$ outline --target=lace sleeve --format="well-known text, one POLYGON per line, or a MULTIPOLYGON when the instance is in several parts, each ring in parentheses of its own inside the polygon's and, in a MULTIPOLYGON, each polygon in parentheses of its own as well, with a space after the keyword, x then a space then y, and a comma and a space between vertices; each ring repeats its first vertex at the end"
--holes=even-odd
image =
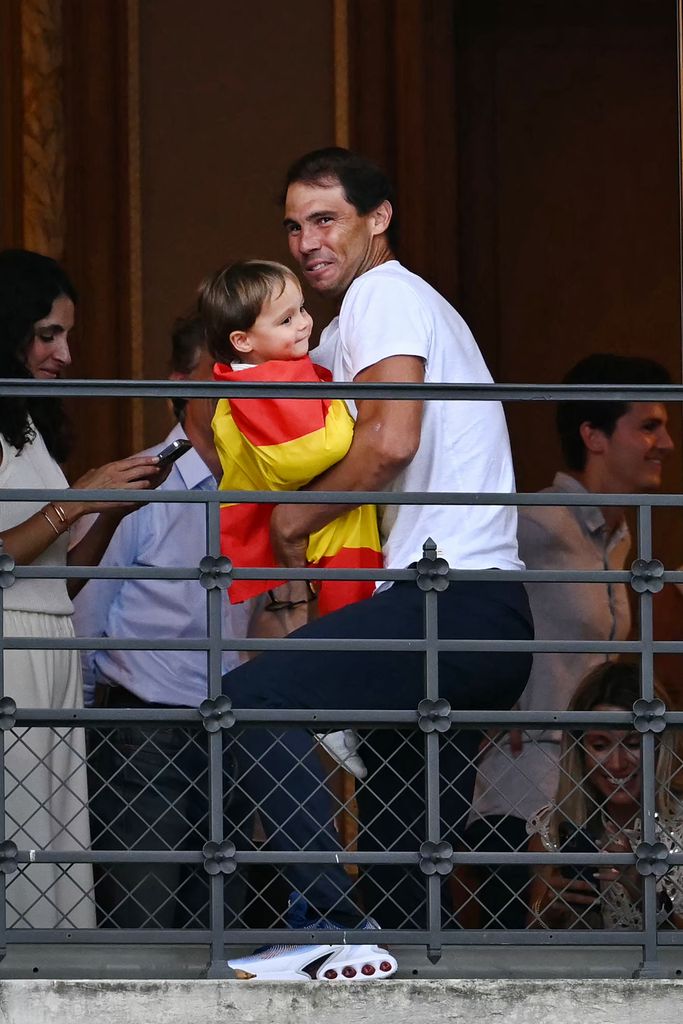
POLYGON ((547 851, 551 852, 558 850, 558 844, 552 835, 551 828, 552 816, 555 810, 554 805, 548 804, 541 808, 526 821, 526 830, 529 837, 536 835, 540 836, 542 842, 547 851))

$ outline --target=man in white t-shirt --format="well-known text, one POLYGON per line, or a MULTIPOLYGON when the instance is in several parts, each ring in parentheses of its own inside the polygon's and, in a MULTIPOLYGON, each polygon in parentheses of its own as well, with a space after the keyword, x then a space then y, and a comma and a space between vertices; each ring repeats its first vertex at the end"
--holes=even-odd
MULTIPOLYGON (((284 220, 291 252, 313 289, 342 301, 339 314, 324 332, 315 359, 332 369, 335 380, 359 383, 487 383, 492 381, 471 333, 458 313, 427 283, 401 266, 393 252, 395 229, 391 188, 384 174, 370 162, 344 149, 332 148, 308 154, 291 167, 285 181, 284 220)), ((345 639, 402 640, 424 637, 424 598, 414 579, 381 586, 375 596, 308 625, 297 636, 339 639, 339 650, 271 652, 227 677, 225 689, 235 707, 415 710, 425 694, 423 653, 347 649, 345 639)), ((371 396, 357 402, 354 440, 346 457, 315 481, 310 490, 422 492, 513 492, 514 480, 506 424, 499 402, 376 399, 371 396)), ((280 733, 278 743, 265 728, 242 731, 243 785, 257 801, 273 849, 337 850, 333 829, 319 827, 328 810, 323 784, 311 765, 312 738, 302 729, 280 733)), ((420 504, 386 505, 379 512, 386 568, 403 570, 419 561, 429 537, 453 569, 519 569, 514 507, 420 504)), ((358 790, 361 850, 417 851, 426 837, 424 814, 424 734, 380 729, 365 738, 371 776, 358 790)), ((501 575, 500 581, 460 583, 454 580, 439 596, 439 636, 450 639, 530 640, 533 632, 525 588, 501 575)), ((531 662, 530 654, 451 651, 439 658, 439 692, 454 709, 510 708, 525 686, 531 662)), ((363 872, 365 906, 387 926, 424 926, 425 877, 411 866, 379 865, 363 872)), ((467 815, 473 782, 470 766, 479 739, 475 730, 449 731, 441 744, 441 838, 454 840, 467 815)), ((356 928, 362 919, 350 895, 353 882, 341 867, 294 864, 287 866, 290 879, 311 905, 308 926, 323 918, 356 928)), ((283 566, 303 567, 309 534, 340 514, 340 505, 278 505, 271 521, 274 548, 283 566)), ((271 952, 232 964, 256 977, 277 977, 279 958, 271 952)))

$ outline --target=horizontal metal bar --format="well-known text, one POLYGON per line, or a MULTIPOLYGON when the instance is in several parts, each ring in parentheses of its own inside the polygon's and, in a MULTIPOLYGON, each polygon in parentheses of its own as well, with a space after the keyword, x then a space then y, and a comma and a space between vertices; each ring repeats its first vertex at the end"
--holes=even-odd
POLYGON ((225 504, 239 503, 272 504, 276 503, 297 504, 356 504, 471 506, 606 507, 683 507, 683 493, 611 493, 599 494, 568 492, 465 492, 327 491, 232 491, 228 490, 194 491, 103 489, 46 488, 3 488, 3 501, 47 501, 51 500, 108 501, 120 501, 146 503, 225 504))
MULTIPOLYGON (((242 725, 265 723, 276 725, 326 725, 346 723, 375 728, 379 725, 413 727, 417 724, 417 712, 412 710, 380 709, 345 709, 263 708, 259 709, 237 709, 233 711, 236 722, 242 725)), ((589 712, 517 711, 470 711, 453 710, 449 717, 455 728, 496 725, 518 727, 559 729, 576 727, 587 728, 596 725, 621 729, 632 727, 633 715, 629 712, 589 712)), ((78 723, 85 726, 97 726, 128 721, 167 724, 171 723, 202 724, 201 712, 193 708, 124 708, 24 709, 17 707, 16 724, 60 725, 78 723)), ((667 725, 683 726, 683 711, 673 711, 666 714, 667 725)))
MULTIPOLYGON (((17 578, 38 579, 128 579, 177 580, 200 579, 199 567, 115 567, 65 566, 18 566, 13 570, 17 578)), ((452 581, 463 582, 514 580, 525 582, 565 583, 572 582, 592 583, 631 582, 632 574, 628 570, 510 570, 506 569, 472 570, 451 569, 447 575, 452 581)), ((414 569, 318 569, 311 567, 292 569, 271 566, 257 569, 231 568, 230 579, 241 580, 303 579, 316 580, 410 581, 414 582, 416 574, 414 569)), ((683 570, 666 571, 661 577, 664 582, 683 583, 683 570)))
MULTIPOLYGON (((586 931, 530 929, 509 931, 499 930, 488 931, 454 928, 435 932, 442 946, 547 946, 626 947, 643 945, 645 931, 586 931)), ((143 928, 139 929, 50 929, 10 928, 5 934, 6 945, 29 945, 47 943, 71 944, 82 943, 99 945, 156 944, 162 943, 172 945, 207 944, 212 933, 206 930, 184 929, 179 930, 143 928)), ((226 944, 252 946, 258 944, 292 943, 293 931, 285 928, 266 929, 225 929, 223 934, 226 944)), ((435 933, 419 929, 381 929, 372 933, 376 941, 392 945, 425 945, 432 942, 435 933)), ((662 946, 683 944, 683 934, 665 930, 657 931, 658 941, 662 946)), ((316 943, 327 937, 339 939, 339 931, 316 931, 312 934, 302 930, 296 934, 301 938, 311 935, 316 943)), ((362 943, 367 941, 367 931, 348 929, 344 932, 347 942, 362 943)))
MULTIPOLYGON (((57 566, 18 566, 13 570, 17 578, 36 579, 121 579, 166 580, 195 580, 200 578, 201 572, 198 567, 123 567, 57 566)), ((517 580, 524 582, 563 583, 602 583, 617 582, 630 583, 632 575, 628 570, 588 571, 554 570, 465 570, 451 569, 447 575, 450 580, 458 582, 517 580)), ((362 580, 374 582, 415 581, 415 569, 384 570, 378 569, 318 569, 311 567, 291 570, 273 566, 260 569, 244 569, 234 568, 229 572, 232 580, 267 580, 278 579, 331 581, 340 580, 362 580)), ((683 583, 683 571, 664 571, 661 578, 664 583, 683 583)))
MULTIPOLYGON (((169 864, 202 864, 204 859, 201 850, 136 850, 35 850, 19 849, 16 860, 20 863, 169 864)), ((235 851, 234 858, 237 864, 248 865, 314 864, 325 865, 342 864, 353 865, 416 865, 420 859, 419 851, 352 852, 347 850, 338 852, 290 851, 267 850, 235 851)), ((580 865, 585 867, 623 864, 632 866, 637 860, 633 853, 609 853, 605 851, 586 853, 499 851, 476 852, 467 850, 454 852, 454 864, 510 865, 580 865)), ((678 854, 676 861, 672 858, 671 863, 683 863, 683 854, 678 854)))
MULTIPOLYGON (((211 382, 207 381, 131 380, 104 379, 96 380, 73 379, 49 381, 49 397, 72 397, 95 398, 107 397, 196 398, 306 398, 317 401, 320 397, 351 399, 505 401, 574 401, 665 402, 683 399, 683 385, 622 385, 588 384, 578 385, 556 384, 545 385, 528 384, 422 383, 359 383, 321 382, 312 389, 310 383, 211 382)), ((19 379, 0 378, 0 396, 29 397, 44 397, 46 385, 42 382, 19 379)))
MULTIPOLYGON (((433 641, 434 649, 442 652, 455 651, 482 651, 556 653, 639 653, 643 648, 643 641, 575 641, 458 639, 433 641)), ((0 639, 0 649, 17 650, 87 650, 94 649, 117 650, 177 650, 200 651, 209 649, 209 641, 201 638, 153 639, 135 639, 95 638, 51 638, 10 636, 0 639)), ((220 643, 222 650, 376 651, 419 652, 426 650, 427 641, 423 639, 359 639, 347 638, 322 639, 303 637, 263 639, 234 639, 220 643)), ((680 653, 681 641, 651 643, 654 653, 680 653)))

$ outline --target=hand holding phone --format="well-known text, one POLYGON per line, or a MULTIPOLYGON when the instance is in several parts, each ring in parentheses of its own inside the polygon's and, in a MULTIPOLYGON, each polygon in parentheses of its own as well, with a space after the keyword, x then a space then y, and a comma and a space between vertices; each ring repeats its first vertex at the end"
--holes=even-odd
MULTIPOLYGON (((561 851, 565 853, 593 853, 598 852, 599 848, 593 839, 582 829, 570 830, 563 822, 559 830, 561 846, 561 851)), ((583 865, 574 863, 561 865, 560 870, 563 877, 570 881, 575 880, 585 883, 598 894, 598 886, 595 876, 597 865, 583 865)))
POLYGON ((163 449, 157 455, 159 468, 164 469, 168 467, 193 447, 190 441, 186 439, 176 439, 163 449))

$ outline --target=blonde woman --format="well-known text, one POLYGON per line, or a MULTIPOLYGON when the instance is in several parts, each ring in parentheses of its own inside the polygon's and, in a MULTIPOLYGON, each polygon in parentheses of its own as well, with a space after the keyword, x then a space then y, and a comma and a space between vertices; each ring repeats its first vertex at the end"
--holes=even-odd
MULTIPOLYGON (((594 726, 565 733, 560 763, 560 779, 555 804, 543 808, 528 822, 530 852, 605 852, 605 865, 536 865, 529 895, 531 927, 631 929, 642 929, 642 880, 634 865, 609 865, 609 853, 631 853, 641 840, 640 808, 641 786, 641 735, 635 731, 594 726)), ((587 674, 568 710, 590 712, 630 711, 640 694, 638 665, 609 661, 587 674)), ((672 851, 683 847, 683 809, 673 790, 674 761, 672 731, 667 729, 658 740, 656 760, 657 839, 672 851)), ((680 928, 683 924, 683 865, 675 865, 658 883, 658 925, 680 928)), ((663 691, 656 683, 655 692, 666 701, 663 691)))

